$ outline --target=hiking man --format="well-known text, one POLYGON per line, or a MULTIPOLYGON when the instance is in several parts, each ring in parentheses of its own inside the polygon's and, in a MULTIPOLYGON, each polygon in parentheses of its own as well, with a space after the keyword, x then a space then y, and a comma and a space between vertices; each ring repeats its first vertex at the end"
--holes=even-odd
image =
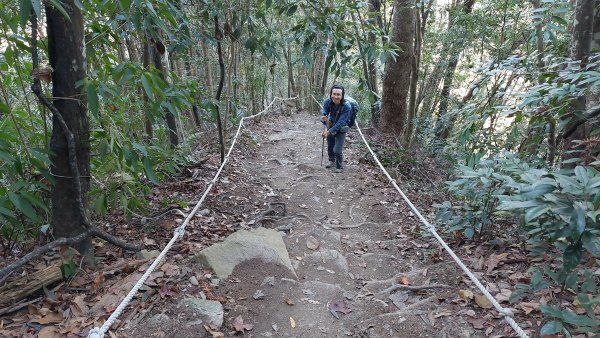
POLYGON ((343 169, 343 146, 346 134, 349 128, 348 123, 352 109, 351 104, 344 99, 345 92, 343 87, 339 85, 332 85, 330 92, 329 97, 324 100, 323 104, 321 121, 327 127, 322 133, 322 137, 327 139, 327 149, 329 164, 325 168, 335 168, 334 172, 341 173, 343 169))

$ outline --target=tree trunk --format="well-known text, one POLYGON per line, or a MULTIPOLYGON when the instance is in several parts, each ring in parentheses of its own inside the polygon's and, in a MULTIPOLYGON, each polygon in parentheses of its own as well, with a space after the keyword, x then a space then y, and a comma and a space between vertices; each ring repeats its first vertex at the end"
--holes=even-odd
MULTIPOLYGON (((537 62, 538 70, 542 71, 544 67, 544 52, 545 54, 544 45, 544 41, 542 27, 543 21, 539 18, 534 18, 533 20, 535 27, 536 36, 537 62)), ((541 7, 540 0, 532 0, 532 3, 534 11, 539 9, 541 7)))
MULTIPOLYGON (((149 99, 145 91, 143 91, 143 97, 146 108, 146 112, 144 115, 144 125, 146 136, 150 141, 154 136, 154 131, 151 118, 150 120, 149 99)), ((144 68, 148 70, 150 69, 150 57, 149 48, 148 43, 149 45, 149 38, 146 34, 145 41, 142 56, 142 60, 144 68)))
MULTIPOLYGON (((85 78, 85 57, 83 53, 85 49, 83 16, 73 0, 65 0, 61 2, 68 15, 68 19, 51 5, 46 5, 48 45, 48 51, 50 64, 53 69, 52 77, 54 104, 62 116, 74 137, 76 150, 77 164, 81 179, 81 197, 84 208, 87 208, 87 195, 90 185, 90 151, 86 96, 82 91, 81 83, 85 78)), ((52 133, 50 145, 52 162, 51 171, 56 181, 52 188, 51 196, 52 202, 52 225, 55 237, 72 237, 84 232, 85 216, 79 208, 76 190, 72 181, 74 175, 69 166, 69 153, 66 134, 62 129, 57 118, 53 116, 52 123, 52 133)), ((76 249, 87 257, 93 256, 90 237, 76 245, 76 249)))
MULTIPOLYGON (((374 58, 367 63, 368 81, 369 87, 375 97, 379 98, 379 93, 377 73, 377 59, 374 58)), ((383 25, 381 11, 381 0, 369 0, 369 7, 368 7, 371 20, 375 21, 374 24, 378 27, 383 30, 383 25)), ((379 128, 380 117, 380 107, 374 103, 371 107, 371 119, 373 127, 379 128)), ((377 37, 374 32, 370 32, 368 37, 369 43, 374 44, 377 42, 377 37)))
MULTIPOLYGON (((164 52, 164 46, 161 41, 156 41, 148 37, 147 46, 150 62, 159 72, 163 80, 168 81, 167 70, 164 66, 162 60, 162 55, 164 52)), ((165 110, 165 116, 166 123, 168 130, 167 132, 169 137, 170 146, 173 148, 177 147, 179 143, 178 129, 175 117, 169 110, 165 110)))
MULTIPOLYGON (((445 140, 449 135, 452 129, 453 121, 445 121, 444 116, 447 112, 450 98, 450 92, 454 78, 455 73, 461 53, 464 48, 462 39, 461 39, 452 45, 454 47, 444 75, 442 90, 440 94, 440 104, 438 112, 438 118, 436 128, 436 136, 438 139, 445 140)), ((475 0, 465 0, 461 7, 461 11, 465 14, 471 13, 475 0)))
POLYGON ((218 86, 215 98, 217 102, 216 108, 216 115, 218 132, 220 145, 221 163, 223 163, 225 156, 225 148, 223 134, 223 126, 221 120, 221 116, 219 110, 219 101, 221 100, 221 96, 225 78, 225 67, 223 59, 222 49, 221 44, 222 35, 221 31, 219 27, 218 16, 215 14, 214 19, 215 36, 217 41, 217 48, 218 58, 220 73, 220 77, 218 86))
MULTIPOLYGON (((581 62, 582 70, 587 64, 589 55, 590 55, 593 36, 595 9, 595 0, 577 0, 573 22, 573 32, 570 51, 572 59, 581 62)), ((573 141, 585 139, 589 134, 589 130, 588 123, 584 122, 582 116, 585 112, 586 108, 586 100, 585 95, 572 100, 570 107, 570 112, 564 119, 569 119, 564 130, 570 132, 563 134, 564 147, 562 159, 567 160, 581 156, 584 149, 584 145, 578 145, 573 141)), ((575 167, 576 163, 566 163, 564 167, 575 167)))
POLYGON ((397 56, 386 61, 383 79, 383 86, 381 110, 381 123, 379 128, 382 132, 391 133, 401 137, 404 130, 407 117, 407 97, 409 93, 414 41, 415 30, 414 27, 414 2, 409 0, 396 0, 394 4, 394 10, 392 28, 390 40, 399 47, 397 56))
POLYGON ((422 33, 421 28, 421 15, 419 15, 417 7, 415 9, 415 28, 414 51, 412 58, 409 98, 408 108, 407 125, 403 141, 406 146, 410 145, 414 129, 416 114, 416 104, 417 86, 419 75, 419 70, 421 54, 422 33))

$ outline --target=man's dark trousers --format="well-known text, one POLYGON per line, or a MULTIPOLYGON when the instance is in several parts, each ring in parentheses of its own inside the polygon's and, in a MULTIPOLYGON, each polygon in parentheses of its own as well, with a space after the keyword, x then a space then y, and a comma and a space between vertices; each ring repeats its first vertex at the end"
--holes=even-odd
POLYGON ((342 169, 343 167, 342 162, 343 164, 343 147, 346 134, 345 132, 338 132, 334 135, 330 134, 327 137, 328 151, 328 155, 329 161, 335 162, 336 169, 342 169))

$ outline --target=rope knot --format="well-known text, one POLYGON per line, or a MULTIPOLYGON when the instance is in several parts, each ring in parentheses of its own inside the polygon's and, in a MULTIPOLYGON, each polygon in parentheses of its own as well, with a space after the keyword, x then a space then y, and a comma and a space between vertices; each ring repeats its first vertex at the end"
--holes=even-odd
POLYGON ((180 238, 182 238, 184 236, 185 230, 183 226, 181 226, 177 227, 174 231, 174 235, 176 235, 180 238))

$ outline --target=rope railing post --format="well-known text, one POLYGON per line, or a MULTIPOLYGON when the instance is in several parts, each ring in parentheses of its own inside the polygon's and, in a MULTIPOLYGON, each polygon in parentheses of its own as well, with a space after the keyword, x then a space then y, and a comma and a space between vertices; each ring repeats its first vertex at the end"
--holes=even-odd
POLYGON ((441 237, 437 232, 434 226, 428 222, 405 194, 399 187, 396 182, 389 174, 369 145, 357 122, 356 123, 356 127, 364 143, 375 161, 394 187, 399 192, 401 196, 413 212, 425 226, 426 228, 449 254, 457 264, 482 293, 490 302, 494 307, 504 318, 517 334, 520 338, 530 338, 512 317, 513 313, 512 310, 502 307, 495 298, 491 295, 487 289, 460 259, 441 237))
POLYGON ((163 260, 167 253, 178 239, 183 237, 187 225, 195 215, 201 206, 203 202, 218 180, 220 174, 224 168, 235 145, 239 136, 245 120, 254 118, 260 116, 269 110, 276 100, 280 100, 285 101, 299 99, 296 97, 283 99, 276 97, 271 102, 265 109, 253 115, 241 118, 237 131, 227 154, 217 172, 206 188, 200 199, 192 210, 187 216, 182 224, 174 230, 174 235, 165 247, 126 296, 101 327, 95 327, 90 330, 87 337, 90 338, 103 338, 106 333, 131 301, 139 289, 145 282, 150 275, 163 260))

